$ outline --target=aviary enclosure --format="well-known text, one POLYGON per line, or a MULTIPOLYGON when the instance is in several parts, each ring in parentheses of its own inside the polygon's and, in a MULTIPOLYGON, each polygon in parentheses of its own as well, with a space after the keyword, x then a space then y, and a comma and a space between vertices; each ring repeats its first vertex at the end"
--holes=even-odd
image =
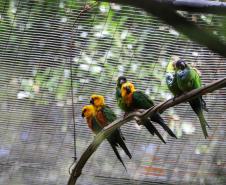
POLYGON ((226 184, 226 73, 226 3, 222 1, 166 0, 143 0, 139 1, 131 0, 102 0, 96 1, 84 0, 0 0, 0 185, 53 185, 74 184, 83 185, 130 184, 134 185, 165 184, 184 184, 221 185, 226 184), (94 94, 103 95, 106 103, 117 116, 117 119, 107 126, 97 135, 92 132, 82 116, 84 112, 83 106, 90 104, 90 97, 94 94), (179 67, 175 75, 181 76, 178 60, 185 61, 190 68, 195 70, 202 80, 202 86, 174 97, 167 86, 166 79, 168 72, 167 65, 173 61, 173 68, 179 67), (154 102, 155 106, 145 110, 138 108, 126 113, 119 107, 115 96, 117 79, 121 76, 125 76, 127 81, 132 82, 137 90, 154 102), (120 127, 125 143, 132 156, 131 160, 118 146, 119 153, 126 167, 119 162, 107 138, 120 127), (161 117, 177 138, 172 137, 157 123, 152 122, 166 144, 161 141, 156 133, 152 134, 144 127, 144 120, 158 112, 161 113, 161 117), (201 95, 206 103, 202 108, 207 108, 208 112, 204 111, 204 117, 210 127, 206 126, 208 137, 204 137, 199 118, 188 103, 201 95))

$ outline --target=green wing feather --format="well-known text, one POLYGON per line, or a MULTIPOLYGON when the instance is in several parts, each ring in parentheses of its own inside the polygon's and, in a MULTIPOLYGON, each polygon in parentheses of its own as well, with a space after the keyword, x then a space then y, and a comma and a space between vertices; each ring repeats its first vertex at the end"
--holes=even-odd
POLYGON ((105 105, 102 109, 102 111, 108 123, 110 123, 117 119, 117 117, 115 113, 114 113, 110 107, 106 106, 105 105))
POLYGON ((155 105, 154 104, 154 103, 147 95, 140 91, 136 91, 133 93, 133 97, 132 106, 134 109, 147 109, 155 105))
POLYGON ((99 124, 95 117, 93 117, 92 122, 92 131, 96 134, 98 134, 102 129, 99 124))

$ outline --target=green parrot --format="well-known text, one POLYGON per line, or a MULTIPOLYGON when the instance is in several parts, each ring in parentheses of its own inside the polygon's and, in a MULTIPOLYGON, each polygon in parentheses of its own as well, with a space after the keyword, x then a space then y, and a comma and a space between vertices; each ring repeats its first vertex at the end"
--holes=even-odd
POLYGON ((116 91, 115 95, 116 97, 117 103, 120 109, 124 111, 126 110, 126 105, 121 96, 121 88, 122 84, 126 83, 127 81, 126 77, 122 76, 120 76, 120 78, 119 76, 117 80, 116 91))
MULTIPOLYGON (((85 117, 89 128, 91 129, 93 133, 97 135, 102 129, 101 124, 97 121, 96 117, 96 113, 95 108, 93 105, 87 105, 83 107, 82 111, 82 115, 83 119, 85 117)), ((126 170, 128 170, 127 169, 117 149, 118 145, 120 145, 121 147, 122 142, 125 146, 125 142, 124 144, 121 134, 120 136, 117 132, 113 132, 107 139, 112 148, 118 159, 122 164, 126 170)), ((130 158, 132 157, 130 153, 130 158)))
POLYGON ((179 88, 177 84, 176 72, 174 60, 170 59, 170 60, 167 66, 166 71, 166 82, 167 86, 170 91, 174 96, 175 97, 179 96, 180 95, 184 93, 179 89, 179 88))
MULTIPOLYGON (((188 92, 194 89, 200 88, 202 85, 201 79, 197 69, 191 67, 185 63, 186 62, 182 60, 178 60, 175 65, 176 67, 176 77, 178 86, 180 90, 184 93, 188 92)), ((208 136, 206 126, 210 127, 204 117, 203 110, 208 111, 206 104, 201 95, 198 97, 193 99, 189 101, 189 103, 191 107, 198 117, 200 122, 203 133, 206 139, 208 136)))
MULTIPOLYGON (((121 88, 121 95, 126 105, 126 110, 124 111, 129 112, 134 111, 137 109, 148 109, 154 106, 154 104, 152 100, 146 95, 142 92, 140 91, 136 91, 136 90, 133 84, 129 82, 127 82, 123 84, 121 88)), ((166 132, 171 136, 175 138, 177 138, 176 136, 165 123, 163 119, 161 117, 159 113, 155 113, 155 114, 150 117, 150 118, 143 120, 142 119, 143 124, 149 131, 153 136, 154 133, 165 143, 164 139, 162 137, 155 127, 154 126, 151 121, 153 121, 161 125, 166 132)))

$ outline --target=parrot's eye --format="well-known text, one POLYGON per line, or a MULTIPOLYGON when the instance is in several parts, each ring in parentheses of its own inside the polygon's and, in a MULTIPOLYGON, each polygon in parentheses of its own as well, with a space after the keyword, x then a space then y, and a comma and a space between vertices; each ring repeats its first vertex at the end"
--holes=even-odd
POLYGON ((186 65, 184 61, 180 60, 176 63, 176 67, 182 70, 186 68, 186 65))

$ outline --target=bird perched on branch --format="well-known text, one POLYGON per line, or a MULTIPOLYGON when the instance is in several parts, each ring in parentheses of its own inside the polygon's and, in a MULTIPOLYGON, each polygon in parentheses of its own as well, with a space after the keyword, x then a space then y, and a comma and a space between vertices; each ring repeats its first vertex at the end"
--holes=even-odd
MULTIPOLYGON (((197 69, 190 66, 183 60, 179 60, 174 64, 175 66, 175 72, 177 85, 179 89, 182 93, 185 93, 190 91, 194 89, 200 88, 202 85, 201 78, 199 73, 197 69)), ((208 111, 207 106, 206 108, 206 103, 203 99, 202 96, 199 96, 189 101, 189 103, 191 107, 198 117, 200 122, 203 133, 206 139, 208 136, 206 126, 210 127, 205 119, 203 112, 203 110, 208 111)), ((171 90, 170 91, 174 94, 171 90)), ((175 94, 178 95, 180 94, 175 94)))
MULTIPOLYGON (((92 105, 87 105, 83 107, 82 112, 82 117, 85 117, 89 128, 91 129, 93 133, 97 135, 103 128, 99 122, 97 120, 96 115, 96 111, 94 106, 92 105)), ((111 134, 111 135, 107 137, 107 139, 111 146, 118 159, 122 164, 125 168, 127 170, 125 165, 117 149, 117 147, 122 145, 124 148, 122 149, 126 148, 126 152, 128 153, 129 158, 133 158, 132 157, 127 148, 125 144, 121 135, 119 134, 121 134, 118 129, 111 134)))
POLYGON ((121 93, 121 87, 124 83, 128 82, 127 81, 126 77, 122 76, 120 76, 120 78, 119 76, 117 80, 116 91, 115 95, 117 102, 117 103, 120 109, 124 111, 126 110, 126 105, 122 98, 121 93))
POLYGON ((175 64, 176 60, 180 59, 179 58, 173 59, 175 58, 171 57, 167 66, 166 71, 166 82, 167 86, 170 91, 174 96, 174 98, 182 94, 184 93, 179 89, 177 82, 176 72, 176 68, 175 64))
MULTIPOLYGON (((137 91, 132 83, 128 82, 127 82, 123 84, 121 88, 121 94, 122 98, 126 105, 126 109, 125 112, 128 113, 132 111, 134 111, 138 109, 148 109, 154 106, 154 103, 147 95, 140 91, 137 91)), ((154 135, 154 133, 165 143, 164 139, 162 137, 151 121, 153 121, 161 125, 166 132, 171 136, 175 138, 177 138, 176 136, 165 123, 163 119, 161 117, 159 113, 155 113, 155 114, 148 118, 149 119, 142 120, 143 125, 144 125, 151 134, 154 135)))

